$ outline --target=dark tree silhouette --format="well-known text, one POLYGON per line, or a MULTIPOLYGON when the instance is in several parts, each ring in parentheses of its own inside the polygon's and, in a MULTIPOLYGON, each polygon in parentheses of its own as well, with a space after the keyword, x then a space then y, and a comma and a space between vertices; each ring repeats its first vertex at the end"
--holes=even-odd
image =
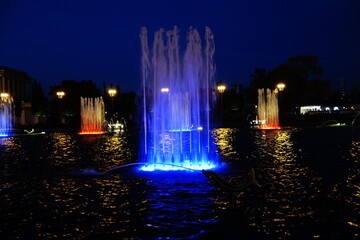
POLYGON ((331 86, 330 81, 321 81, 318 76, 322 74, 323 72, 322 68, 318 66, 319 60, 317 56, 303 56, 299 55, 290 58, 284 63, 269 72, 263 69, 255 69, 254 73, 251 76, 250 91, 252 100, 256 102, 257 89, 262 88, 266 88, 275 89, 277 83, 282 82, 286 84, 286 90, 282 93, 283 105, 287 110, 288 109, 305 104, 320 104, 330 93, 330 88, 331 86))
POLYGON ((61 108, 62 114, 70 120, 70 117, 77 116, 73 121, 77 121, 80 114, 80 97, 97 97, 101 96, 101 91, 97 88, 95 83, 91 80, 86 80, 78 82, 71 80, 63 80, 60 85, 56 85, 50 86, 50 95, 54 97, 51 103, 51 115, 55 116, 59 115, 60 101, 57 97, 56 94, 57 91, 65 91, 65 96, 61 100, 61 108))
POLYGON ((47 115, 48 113, 48 100, 45 96, 41 85, 38 81, 33 79, 32 84, 32 101, 31 99, 32 107, 32 111, 34 116, 38 116, 38 117, 47 115))

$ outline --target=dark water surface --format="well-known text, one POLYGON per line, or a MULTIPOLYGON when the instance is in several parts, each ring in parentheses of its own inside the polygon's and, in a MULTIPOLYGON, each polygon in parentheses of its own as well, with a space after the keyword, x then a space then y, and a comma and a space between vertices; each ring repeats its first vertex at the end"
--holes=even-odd
POLYGON ((116 135, 83 136, 65 133, 0 138, 0 239, 278 239, 360 239, 360 128, 337 128, 287 129, 269 131, 222 128, 213 130, 213 136, 224 166, 216 171, 234 183, 247 181, 250 169, 254 168, 260 186, 238 194, 228 194, 212 186, 200 172, 141 172, 135 167, 121 168, 104 175, 91 175, 92 171, 101 172, 117 166, 140 161, 137 157, 138 147, 136 135, 116 135))

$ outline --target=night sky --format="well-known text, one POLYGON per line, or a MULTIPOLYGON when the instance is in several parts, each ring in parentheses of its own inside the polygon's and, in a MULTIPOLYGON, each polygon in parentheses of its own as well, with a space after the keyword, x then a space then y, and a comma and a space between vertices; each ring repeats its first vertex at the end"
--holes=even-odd
POLYGON ((324 68, 322 79, 332 80, 335 88, 339 78, 344 77, 347 88, 351 87, 356 81, 360 81, 359 65, 360 47, 360 0, 302 0, 294 1, 284 0, 230 1, 226 0, 216 1, 212 0, 202 1, 149 1, 131 0, 127 1, 89 0, 0 0, 0 65, 24 71, 41 83, 47 95, 49 86, 59 84, 61 80, 94 80, 100 89, 103 82, 119 84, 123 91, 138 91, 140 84, 140 60, 141 56, 139 34, 141 26, 147 27, 151 40, 155 31, 161 28, 169 30, 175 25, 179 26, 181 38, 185 38, 187 30, 191 26, 198 29, 203 37, 206 25, 210 27, 215 37, 216 50, 215 59, 217 68, 216 79, 229 84, 240 80, 246 87, 250 80, 250 74, 258 67, 270 70, 284 62, 291 56, 300 55, 315 55, 320 57, 320 66, 324 68))

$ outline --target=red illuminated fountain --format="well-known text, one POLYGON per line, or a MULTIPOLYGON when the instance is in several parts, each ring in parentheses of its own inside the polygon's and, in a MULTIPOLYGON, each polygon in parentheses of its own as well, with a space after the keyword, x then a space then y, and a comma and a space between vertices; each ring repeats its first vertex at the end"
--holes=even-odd
POLYGON ((83 135, 88 134, 103 134, 105 133, 104 128, 105 118, 104 103, 102 98, 101 97, 95 98, 82 98, 81 96, 80 100, 81 114, 81 131, 79 134, 83 135))
POLYGON ((272 91, 270 89, 266 89, 266 95, 265 93, 265 89, 259 89, 258 92, 258 115, 259 129, 281 129, 280 125, 279 124, 279 118, 278 97, 278 90, 276 89, 272 91))

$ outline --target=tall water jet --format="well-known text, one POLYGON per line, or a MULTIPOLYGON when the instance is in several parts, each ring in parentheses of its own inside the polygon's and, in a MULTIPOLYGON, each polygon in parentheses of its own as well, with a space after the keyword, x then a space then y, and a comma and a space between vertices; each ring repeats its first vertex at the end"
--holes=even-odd
POLYGON ((142 69, 143 97, 142 101, 143 117, 143 141, 140 156, 149 163, 142 170, 175 170, 187 168, 196 169, 209 169, 215 167, 215 158, 212 153, 212 148, 210 134, 210 120, 209 111, 213 97, 215 65, 213 59, 215 48, 213 35, 208 27, 205 32, 205 45, 202 49, 201 37, 196 29, 190 28, 187 35, 187 44, 184 54, 180 54, 178 29, 174 26, 174 30, 165 31, 161 29, 155 33, 151 52, 148 46, 147 29, 142 27, 140 35, 142 52, 142 69), (166 39, 163 38, 166 33, 166 39))
POLYGON ((101 134, 105 133, 104 130, 105 116, 104 103, 102 97, 94 98, 82 98, 81 96, 80 101, 81 123, 81 132, 78 134, 101 134))
POLYGON ((258 116, 259 128, 262 129, 280 129, 279 120, 278 98, 278 92, 276 89, 272 91, 270 89, 266 89, 266 95, 264 89, 258 89, 258 106, 257 108, 258 112, 258 116))
POLYGON ((13 125, 13 121, 14 117, 13 112, 13 101, 12 97, 6 96, 1 96, 0 101, 0 136, 9 136, 13 125))

